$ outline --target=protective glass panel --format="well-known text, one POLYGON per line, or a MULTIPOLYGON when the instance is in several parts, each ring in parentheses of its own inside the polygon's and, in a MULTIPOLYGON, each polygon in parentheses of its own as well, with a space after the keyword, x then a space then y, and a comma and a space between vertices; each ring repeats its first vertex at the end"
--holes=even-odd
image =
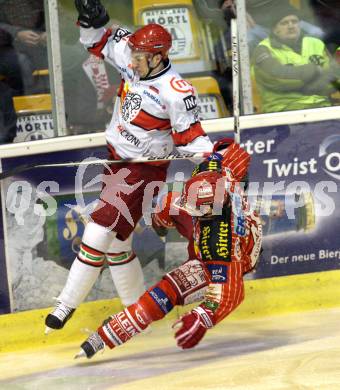
POLYGON ((251 59, 251 74, 255 112, 264 113, 288 111, 332 106, 340 103, 339 83, 340 77, 339 55, 340 37, 340 2, 332 0, 318 1, 291 0, 291 1, 269 0, 265 1, 246 1, 247 38, 251 59))
MULTIPOLYGON (((175 69, 186 79, 196 87, 199 97, 197 104, 200 120, 222 118, 230 115, 229 81, 219 72, 215 54, 220 38, 220 28, 213 25, 212 15, 207 18, 203 18, 205 5, 195 1, 162 1, 158 2, 133 0, 122 2, 116 1, 102 1, 111 16, 110 23, 116 23, 130 31, 134 31, 140 26, 151 23, 157 23, 168 29, 172 36, 173 42, 169 55, 175 69)), ((64 0, 59 2, 59 13, 61 48, 67 130, 69 134, 77 134, 103 131, 110 121, 115 97, 121 81, 120 75, 114 67, 86 51, 79 41, 79 32, 75 22, 78 17, 72 2, 64 0)), ((218 14, 225 24, 217 2, 208 5, 211 12, 218 14)))
MULTIPOLYGON (((270 0, 245 0, 238 3, 239 30, 241 114, 274 112, 331 106, 340 104, 339 79, 339 40, 340 1, 270 0), (285 41, 285 28, 288 35, 299 34, 295 44, 292 40, 285 41), (287 12, 294 16, 278 29, 278 23, 287 17, 287 12), (250 56, 250 67, 244 60, 245 53, 250 56), (283 49, 276 45, 284 44, 283 49)), ((230 19, 235 16, 235 5, 232 0, 163 0, 156 3, 151 0, 103 1, 111 17, 110 23, 118 23, 132 32, 146 23, 159 23, 170 31, 173 41, 170 57, 175 69, 195 86, 199 94, 198 107, 200 120, 228 117, 233 113, 232 90, 232 71, 230 19)), ((0 143, 48 138, 65 133, 59 129, 53 129, 47 56, 43 1, 22 2, 10 0, 2 0, 0 4, 0 96, 1 100, 0 125, 0 143)), ((66 116, 66 134, 71 135, 104 131, 111 119, 114 99, 120 83, 120 75, 111 65, 88 53, 79 42, 79 29, 76 25, 77 15, 73 0, 58 1, 62 77, 66 116)), ((59 50, 54 46, 52 41, 52 50, 59 50)), ((56 21, 51 19, 52 28, 56 21)))
POLYGON ((54 136, 51 112, 51 105, 47 49, 47 36, 45 24, 44 0, 25 1, 21 0, 1 0, 0 5, 0 144, 32 140, 50 137, 54 136))

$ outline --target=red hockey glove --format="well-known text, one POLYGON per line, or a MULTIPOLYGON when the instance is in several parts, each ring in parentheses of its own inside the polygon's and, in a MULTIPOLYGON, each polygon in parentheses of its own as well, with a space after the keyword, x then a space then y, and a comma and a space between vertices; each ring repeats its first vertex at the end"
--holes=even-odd
POLYGON ((181 326, 175 334, 175 338, 178 346, 183 349, 187 349, 192 348, 198 344, 204 336, 208 328, 213 328, 214 324, 213 312, 209 309, 205 307, 199 306, 197 308, 186 314, 173 324, 173 328, 178 328, 177 324, 181 326))
POLYGON ((250 161, 250 155, 242 148, 238 144, 234 143, 232 139, 226 138, 217 142, 214 146, 213 152, 218 152, 222 157, 222 166, 231 170, 234 177, 237 181, 243 181, 247 173, 250 161))

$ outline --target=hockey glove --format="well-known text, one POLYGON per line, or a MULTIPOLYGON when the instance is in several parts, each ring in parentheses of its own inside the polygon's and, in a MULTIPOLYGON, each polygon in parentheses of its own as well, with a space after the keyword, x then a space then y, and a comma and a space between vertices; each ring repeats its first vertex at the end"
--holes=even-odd
POLYGON ((109 16, 105 8, 99 0, 75 0, 75 5, 79 13, 78 18, 78 22, 81 27, 88 28, 92 27, 97 28, 103 27, 109 20, 109 16))
POLYGON ((204 336, 207 330, 208 329, 214 327, 214 319, 213 312, 209 309, 201 305, 199 306, 183 316, 177 321, 174 323, 173 328, 181 327, 175 332, 175 337, 178 347, 181 347, 183 349, 187 349, 192 348, 198 344, 204 336))

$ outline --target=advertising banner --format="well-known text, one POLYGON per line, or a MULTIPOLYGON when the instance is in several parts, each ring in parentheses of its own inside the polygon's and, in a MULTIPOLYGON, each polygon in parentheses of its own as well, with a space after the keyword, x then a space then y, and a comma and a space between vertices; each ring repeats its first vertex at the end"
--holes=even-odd
MULTIPOLYGON (((326 122, 243 130, 241 135, 242 145, 252 156, 248 193, 252 205, 259 213, 263 222, 264 234, 263 250, 257 269, 247 278, 263 278, 328 270, 340 268, 340 201, 339 197, 340 167, 340 121, 328 121, 326 122)), ((2 209, 6 222, 7 252, 10 257, 10 284, 13 296, 12 311, 49 306, 53 304, 52 297, 58 295, 65 283, 69 268, 76 255, 89 212, 94 207, 102 184, 100 166, 90 166, 85 169, 64 168, 33 169, 3 182, 5 203, 2 209)), ((141 261, 147 285, 155 283, 164 273, 187 259, 185 240, 175 231, 169 231, 165 241, 158 237, 145 218, 138 225, 134 234, 133 247, 141 261)), ((50 153, 26 157, 2 159, 3 171, 25 163, 50 163, 82 160, 89 157, 106 158, 106 147, 50 153)), ((171 162, 167 179, 169 187, 176 186, 179 190, 182 182, 191 174, 194 164, 188 160, 171 162)), ((103 299, 113 296, 115 292, 108 270, 104 270, 92 290, 88 299, 103 299)), ((212 140, 230 137, 232 133, 211 133, 212 140)), ((4 267, 5 259, 0 252, 0 267, 4 267)))
POLYGON ((256 197, 257 185, 262 196, 259 206, 264 227, 265 239, 260 263, 255 276, 257 278, 313 272, 340 268, 340 199, 339 195, 340 173, 340 121, 328 121, 327 122, 259 129, 242 133, 243 146, 253 155, 250 173, 249 197, 256 197))
POLYGON ((154 9, 146 10, 142 15, 143 26, 150 23, 156 23, 165 27, 171 33, 173 40, 173 44, 170 53, 172 60, 187 60, 198 55, 194 51, 192 43, 194 40, 190 18, 189 9, 185 7, 158 8, 154 7, 154 9))
POLYGON ((13 142, 23 142, 37 140, 42 139, 51 138, 55 136, 53 128, 52 112, 45 112, 45 113, 25 115, 18 115, 17 123, 16 128, 16 136, 13 142))

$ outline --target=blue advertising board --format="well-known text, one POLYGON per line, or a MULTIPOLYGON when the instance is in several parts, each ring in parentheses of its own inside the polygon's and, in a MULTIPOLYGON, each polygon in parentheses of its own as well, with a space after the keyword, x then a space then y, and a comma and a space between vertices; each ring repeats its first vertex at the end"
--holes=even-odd
POLYGON ((340 173, 340 121, 327 121, 323 122, 288 126, 280 126, 252 131, 247 130, 242 133, 242 140, 246 148, 253 156, 250 172, 250 180, 254 183, 259 183, 261 188, 267 187, 269 192, 273 194, 272 183, 276 186, 271 206, 284 200, 284 214, 282 218, 278 215, 261 215, 264 221, 265 238, 261 260, 255 276, 259 278, 313 272, 340 268, 340 199, 339 195, 340 173), (274 225, 268 229, 269 221, 274 225), (298 192, 302 194, 297 197, 298 192))

